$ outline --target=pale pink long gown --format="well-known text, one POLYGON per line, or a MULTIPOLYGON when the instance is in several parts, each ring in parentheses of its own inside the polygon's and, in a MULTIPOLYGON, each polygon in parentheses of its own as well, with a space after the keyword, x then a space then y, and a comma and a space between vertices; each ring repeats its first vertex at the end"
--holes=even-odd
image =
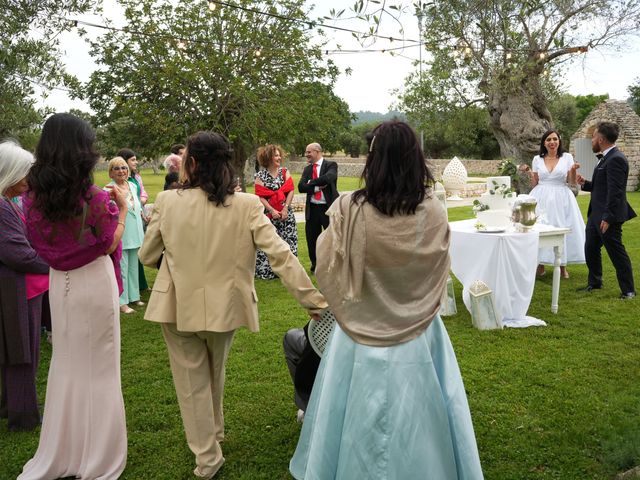
POLYGON ((109 201, 108 194, 92 186, 91 197, 82 216, 55 228, 34 208, 29 209, 32 203, 29 197, 25 199, 28 234, 31 243, 40 256, 51 265, 50 282, 50 297, 53 335, 53 352, 50 367, 40 440, 35 456, 25 466, 18 480, 44 480, 72 476, 81 479, 96 479, 107 480, 119 478, 126 465, 127 445, 125 413, 120 381, 120 338, 118 288, 115 265, 119 261, 104 254, 111 243, 117 223, 117 208, 109 201))

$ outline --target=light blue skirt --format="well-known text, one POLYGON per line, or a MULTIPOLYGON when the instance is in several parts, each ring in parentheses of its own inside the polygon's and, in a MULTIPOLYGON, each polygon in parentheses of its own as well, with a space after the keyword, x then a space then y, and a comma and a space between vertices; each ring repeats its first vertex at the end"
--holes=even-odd
POLYGON ((391 347, 373 347, 354 343, 336 323, 320 365, 297 447, 290 464, 290 472, 298 480, 360 479, 391 480, 431 479, 436 480, 479 479, 483 477, 468 404, 455 354, 441 319, 438 315, 425 332, 412 341, 391 347))

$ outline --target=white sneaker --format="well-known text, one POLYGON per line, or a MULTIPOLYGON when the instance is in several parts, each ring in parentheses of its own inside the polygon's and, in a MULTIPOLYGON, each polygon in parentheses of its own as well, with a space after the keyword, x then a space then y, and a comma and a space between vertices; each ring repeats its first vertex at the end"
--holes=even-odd
POLYGON ((128 314, 136 312, 126 304, 120 306, 120 312, 123 313, 128 314))
POLYGON ((296 419, 297 423, 302 424, 304 420, 305 413, 303 410, 299 409, 297 412, 296 419))

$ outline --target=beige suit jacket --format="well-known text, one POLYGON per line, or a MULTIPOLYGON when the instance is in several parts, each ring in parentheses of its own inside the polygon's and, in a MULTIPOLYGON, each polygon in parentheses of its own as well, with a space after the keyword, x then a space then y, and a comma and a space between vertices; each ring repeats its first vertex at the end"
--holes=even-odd
POLYGON ((224 205, 216 206, 200 188, 162 191, 157 197, 139 256, 144 265, 155 267, 163 251, 163 261, 155 281, 144 319, 164 323, 176 323, 178 330, 187 332, 210 331, 230 331, 246 325, 252 332, 259 329, 257 304, 258 300, 254 285, 256 247, 267 253, 272 268, 287 289, 303 307, 315 313, 327 307, 324 298, 314 286, 285 241, 278 236, 275 229, 263 212, 263 207, 256 195, 236 193, 227 197, 224 205))

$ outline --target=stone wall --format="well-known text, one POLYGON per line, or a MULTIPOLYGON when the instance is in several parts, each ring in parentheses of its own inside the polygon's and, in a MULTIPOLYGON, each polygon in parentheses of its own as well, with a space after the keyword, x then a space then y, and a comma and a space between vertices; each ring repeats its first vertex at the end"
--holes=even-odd
MULTIPOLYGON (((571 138, 573 144, 575 139, 582 138, 591 138, 593 130, 598 122, 603 121, 609 121, 617 123, 620 128, 620 134, 616 144, 625 155, 629 162, 629 175, 627 185, 627 191, 633 191, 637 189, 639 184, 640 168, 640 118, 633 110, 626 101, 609 99, 594 108, 571 138)), ((571 153, 575 155, 575 150, 571 149, 571 153)))
MULTIPOLYGON (((498 166, 501 160, 490 160, 460 159, 470 176, 477 175, 486 176, 497 175, 498 166)), ((357 159, 346 157, 326 157, 329 159, 338 163, 339 175, 347 177, 358 177, 362 174, 365 158, 361 157, 357 159)), ((440 180, 444 169, 451 159, 433 159, 428 161, 435 166, 435 173, 436 179, 440 180)), ((294 173, 301 173, 304 168, 307 164, 306 160, 302 161, 298 159, 294 160, 289 159, 284 164, 294 173)))

